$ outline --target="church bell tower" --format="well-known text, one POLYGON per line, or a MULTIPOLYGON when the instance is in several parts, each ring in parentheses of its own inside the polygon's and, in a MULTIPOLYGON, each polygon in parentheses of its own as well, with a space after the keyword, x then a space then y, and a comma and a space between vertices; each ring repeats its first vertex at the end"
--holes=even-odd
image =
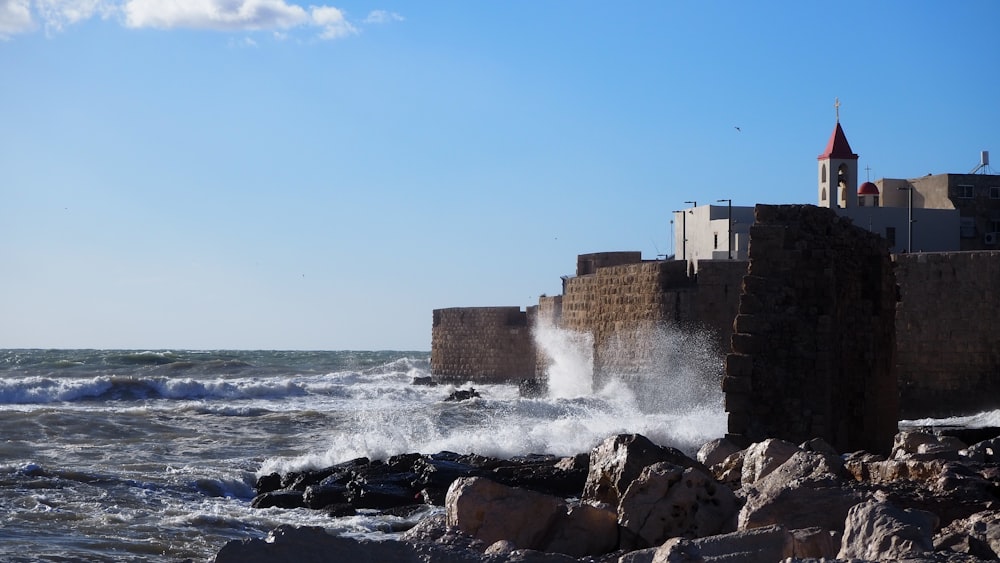
POLYGON ((835 101, 836 117, 836 125, 823 152, 817 157, 818 163, 819 184, 818 203, 819 207, 838 208, 848 208, 856 205, 858 155, 853 153, 839 121, 839 99, 835 101))

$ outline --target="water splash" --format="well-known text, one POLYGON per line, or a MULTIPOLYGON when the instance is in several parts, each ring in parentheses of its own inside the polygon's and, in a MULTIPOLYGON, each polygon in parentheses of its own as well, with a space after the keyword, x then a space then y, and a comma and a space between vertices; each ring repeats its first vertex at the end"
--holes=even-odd
POLYGON ((534 327, 533 334, 537 349, 544 355, 547 362, 546 370, 548 393, 551 398, 571 398, 593 394, 593 337, 588 333, 578 332, 560 329, 547 322, 540 322, 534 327))

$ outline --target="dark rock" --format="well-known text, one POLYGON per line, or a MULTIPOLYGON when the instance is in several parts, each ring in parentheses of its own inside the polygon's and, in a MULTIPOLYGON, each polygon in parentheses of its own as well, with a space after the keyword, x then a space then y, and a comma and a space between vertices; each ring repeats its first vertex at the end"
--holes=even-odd
POLYGON ((322 509, 334 505, 348 503, 348 499, 347 495, 348 489, 347 485, 336 483, 327 483, 325 479, 321 484, 312 485, 308 486, 302 494, 305 506, 312 509, 322 509))
POLYGON ((343 503, 339 504, 326 505, 325 509, 330 517, 345 517, 354 516, 358 513, 355 507, 347 503, 343 503))
POLYGON ((419 491, 412 488, 407 483, 400 483, 389 480, 372 482, 362 481, 353 481, 348 485, 347 498, 348 502, 358 508, 384 509, 414 504, 422 500, 419 491))
POLYGON ((274 491, 282 488, 282 479, 281 475, 275 472, 268 475, 265 475, 258 478, 255 483, 255 489, 258 494, 274 491))
POLYGON ((437 382, 435 382, 431 376, 418 376, 413 378, 412 385, 425 386, 438 386, 437 382))
POLYGON ((471 387, 466 390, 457 390, 451 393, 448 397, 444 399, 447 402, 453 402, 469 400, 475 398, 479 398, 480 394, 473 388, 471 387))
POLYGON ((303 497, 303 493, 299 491, 289 490, 280 490, 265 493, 258 495, 251 500, 251 507, 261 509, 275 507, 288 509, 305 507, 305 503, 303 497))

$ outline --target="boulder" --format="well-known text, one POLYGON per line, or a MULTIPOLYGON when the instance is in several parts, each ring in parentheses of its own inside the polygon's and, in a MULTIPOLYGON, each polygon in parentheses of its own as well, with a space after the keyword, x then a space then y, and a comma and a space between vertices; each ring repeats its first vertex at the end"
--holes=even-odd
POLYGON ((606 554, 616 549, 619 543, 619 531, 616 512, 605 506, 596 506, 585 504, 568 505, 566 512, 558 516, 549 538, 542 547, 541 551, 559 553, 577 557, 606 554))
POLYGON ((591 451, 590 464, 583 492, 583 500, 616 506, 628 487, 641 473, 644 468, 659 462, 667 462, 684 467, 695 467, 708 474, 707 468, 674 448, 658 446, 643 436, 636 434, 620 434, 606 439, 591 451))
POLYGON ((448 525, 488 545, 503 541, 513 550, 526 549, 577 556, 606 554, 618 546, 617 514, 609 508, 582 504, 570 504, 557 497, 501 484, 482 477, 459 478, 449 489, 446 504, 446 521, 448 525))
POLYGON ((738 529, 743 530, 772 525, 780 525, 790 528, 818 527, 827 530, 842 530, 844 520, 850 508, 863 500, 864 495, 847 487, 837 475, 836 467, 839 461, 823 454, 798 451, 778 467, 773 469, 751 487, 746 488, 746 501, 739 514, 738 529))
POLYGON ((696 454, 696 460, 706 466, 710 468, 722 462, 731 455, 743 450, 728 438, 717 438, 703 445, 696 454))
POLYGON ((702 557, 708 562, 717 559, 728 562, 744 561, 750 563, 761 561, 779 561, 794 554, 794 536, 781 526, 770 526, 756 529, 735 532, 692 540, 693 545, 697 546, 702 557))
POLYGON ((953 436, 940 436, 924 432, 914 431, 904 431, 896 434, 890 459, 899 459, 931 460, 935 459, 956 460, 960 458, 960 452, 967 447, 965 443, 953 436))
POLYGON ((751 485, 781 465, 800 449, 796 445, 786 441, 777 439, 768 439, 761 442, 755 443, 745 450, 741 476, 741 482, 743 486, 751 485))
POLYGON ((937 516, 929 512, 907 509, 901 509, 887 502, 874 500, 861 503, 851 508, 845 521, 845 529, 837 559, 845 559, 856 558, 875 561, 881 561, 918 558, 934 550, 932 534, 938 522, 937 516))
POLYGON ((936 551, 942 551, 947 550, 972 555, 983 559, 994 560, 1000 558, 1000 511, 983 511, 953 522, 941 529, 934 539, 934 546, 936 551))
POLYGON ((302 492, 293 490, 279 490, 259 494, 252 499, 251 504, 252 508, 262 509, 275 507, 284 509, 303 508, 305 504, 302 492))
POLYGON ((645 468, 638 478, 632 482, 620 500, 618 507, 618 521, 622 528, 621 548, 628 550, 641 549, 656 546, 673 537, 697 538, 735 530, 735 518, 738 512, 738 501, 730 489, 716 482, 710 475, 693 468, 685 468, 665 462, 661 462, 645 468))
POLYGON ((793 540, 793 546, 794 556, 799 558, 835 559, 840 547, 841 535, 836 532, 816 527, 790 530, 793 540))

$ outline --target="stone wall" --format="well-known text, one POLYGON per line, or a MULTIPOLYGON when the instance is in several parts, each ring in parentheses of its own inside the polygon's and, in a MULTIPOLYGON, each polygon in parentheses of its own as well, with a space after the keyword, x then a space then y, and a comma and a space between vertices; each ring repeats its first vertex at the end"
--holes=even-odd
POLYGON ((600 268, 596 273, 565 280, 560 327, 567 330, 590 333, 594 340, 594 371, 598 376, 609 373, 624 375, 641 372, 654 360, 656 351, 649 335, 658 329, 667 326, 688 330, 703 330, 711 333, 721 354, 723 342, 728 342, 739 298, 738 289, 748 263, 740 261, 703 262, 697 276, 689 276, 685 261, 651 261, 600 268))
POLYGON ((517 307, 482 307, 478 308, 450 308, 433 310, 431 364, 432 373, 439 379, 467 380, 492 383, 517 381, 534 378, 536 366, 536 355, 531 332, 529 313, 517 307))
POLYGON ((894 257, 901 299, 897 307, 897 363, 902 417, 906 419, 967 414, 1000 408, 1000 329, 996 326, 1000 305, 1000 251, 902 254, 894 257))
POLYGON ((750 232, 749 269, 744 281, 723 381, 731 437, 746 443, 772 437, 798 442, 821 436, 839 451, 865 450, 887 454, 897 429, 898 403, 894 365, 894 323, 896 289, 891 260, 884 240, 837 217, 832 209, 798 205, 755 207, 755 223, 750 232))

